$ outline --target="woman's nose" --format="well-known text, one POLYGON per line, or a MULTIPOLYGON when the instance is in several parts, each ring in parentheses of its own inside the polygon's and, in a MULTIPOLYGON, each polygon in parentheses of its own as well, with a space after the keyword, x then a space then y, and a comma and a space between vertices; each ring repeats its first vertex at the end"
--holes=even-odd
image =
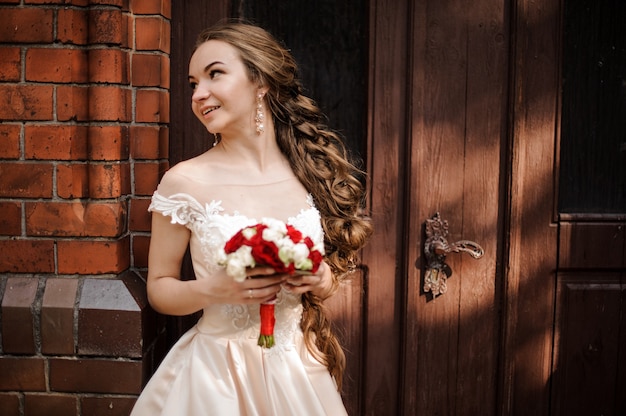
POLYGON ((207 99, 210 95, 209 89, 204 85, 202 83, 198 83, 192 94, 192 100, 195 101, 202 101, 207 99))

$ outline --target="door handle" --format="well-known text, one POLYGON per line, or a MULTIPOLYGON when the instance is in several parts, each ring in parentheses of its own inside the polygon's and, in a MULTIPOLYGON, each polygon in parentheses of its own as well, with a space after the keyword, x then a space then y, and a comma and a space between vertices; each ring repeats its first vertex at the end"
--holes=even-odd
POLYGON ((431 219, 427 219, 425 223, 426 240, 424 247, 424 251, 426 262, 423 288, 424 292, 431 292, 434 298, 446 292, 447 288, 446 280, 452 275, 452 270, 445 262, 447 254, 452 253, 466 253, 475 259, 479 259, 483 256, 484 252, 483 248, 477 243, 467 240, 461 240, 450 244, 447 240, 448 232, 448 222, 441 219, 440 214, 437 212, 431 219))

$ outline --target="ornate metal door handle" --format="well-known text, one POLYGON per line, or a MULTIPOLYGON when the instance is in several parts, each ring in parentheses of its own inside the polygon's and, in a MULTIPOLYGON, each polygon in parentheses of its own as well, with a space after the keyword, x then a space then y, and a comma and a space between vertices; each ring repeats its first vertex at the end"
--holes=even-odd
POLYGON ((433 298, 446 292, 447 288, 446 280, 452 275, 452 271, 449 266, 445 263, 446 255, 450 253, 467 253, 477 260, 483 256, 484 251, 480 245, 472 241, 466 240, 461 240, 451 244, 447 242, 448 230, 448 222, 441 219, 438 211, 431 219, 427 219, 425 225, 426 238, 424 250, 426 261, 426 267, 423 288, 424 292, 432 292, 433 298))

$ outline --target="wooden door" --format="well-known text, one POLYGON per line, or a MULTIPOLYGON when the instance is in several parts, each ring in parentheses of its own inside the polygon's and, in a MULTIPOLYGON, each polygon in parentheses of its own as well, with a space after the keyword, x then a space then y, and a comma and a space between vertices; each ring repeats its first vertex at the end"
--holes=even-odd
MULTIPOLYGON (((604 2, 564 0, 477 0, 470 5, 465 0, 392 0, 299 2, 211 1, 173 2, 171 162, 175 163, 207 149, 206 135, 187 109, 191 94, 185 84, 186 68, 194 37, 204 27, 225 17, 244 17, 262 24, 283 39, 301 63, 305 87, 329 115, 331 125, 345 132, 351 152, 363 158, 368 175, 368 211, 376 226, 375 236, 363 252, 359 273, 328 303, 349 357, 343 398, 351 415, 530 415, 624 414, 626 385, 625 271, 626 243, 624 109, 624 6, 617 0, 604 2), (613 64, 615 87, 607 89, 614 101, 593 114, 612 114, 599 123, 582 123, 589 109, 581 105, 569 110, 570 134, 562 128, 568 103, 589 101, 589 95, 570 99, 562 83, 567 74, 580 74, 584 67, 566 68, 567 40, 562 29, 571 23, 570 33, 577 33, 588 19, 598 24, 585 38, 594 39, 599 26, 612 36, 613 64), (425 222, 437 212, 449 225, 448 243, 469 239, 481 245, 485 253, 479 260, 462 253, 449 253, 445 260, 451 272, 445 293, 435 298, 425 290, 425 222), (569 168, 580 172, 581 165, 568 166, 575 154, 582 162, 595 158, 570 133, 608 124, 616 136, 604 135, 613 156, 592 166, 590 176, 616 176, 601 186, 616 196, 603 199, 604 208, 594 202, 600 194, 591 182, 591 197, 564 183, 569 168), (570 206, 568 201, 586 201, 587 205, 570 206), (598 3, 611 4, 612 9, 598 9, 598 3)), ((171 327, 176 334, 189 324, 176 320, 171 327)))
POLYGON ((372 64, 370 113, 372 124, 369 171, 372 177, 372 212, 377 228, 377 238, 365 251, 364 259, 368 267, 367 382, 364 393, 364 414, 447 415, 494 415, 496 410, 502 289, 501 264, 505 192, 507 135, 506 128, 509 27, 503 2, 489 1, 472 2, 472 8, 461 0, 416 2, 378 1, 372 3, 371 16, 373 35, 371 42, 372 64), (424 222, 438 212, 449 225, 448 241, 471 240, 481 245, 485 253, 479 261, 461 254, 450 254, 446 260, 452 271, 446 293, 435 298, 425 291, 424 222))

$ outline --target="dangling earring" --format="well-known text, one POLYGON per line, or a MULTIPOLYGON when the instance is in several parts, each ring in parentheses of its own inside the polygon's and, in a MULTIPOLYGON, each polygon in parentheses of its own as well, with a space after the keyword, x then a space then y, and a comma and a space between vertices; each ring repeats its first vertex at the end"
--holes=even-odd
POLYGON ((262 102, 263 96, 262 92, 257 95, 257 103, 255 119, 256 128, 256 132, 259 136, 260 135, 264 133, 264 116, 262 102))
POLYGON ((212 147, 214 147, 218 144, 219 140, 218 139, 218 135, 216 134, 211 133, 213 137, 213 142, 212 147))

